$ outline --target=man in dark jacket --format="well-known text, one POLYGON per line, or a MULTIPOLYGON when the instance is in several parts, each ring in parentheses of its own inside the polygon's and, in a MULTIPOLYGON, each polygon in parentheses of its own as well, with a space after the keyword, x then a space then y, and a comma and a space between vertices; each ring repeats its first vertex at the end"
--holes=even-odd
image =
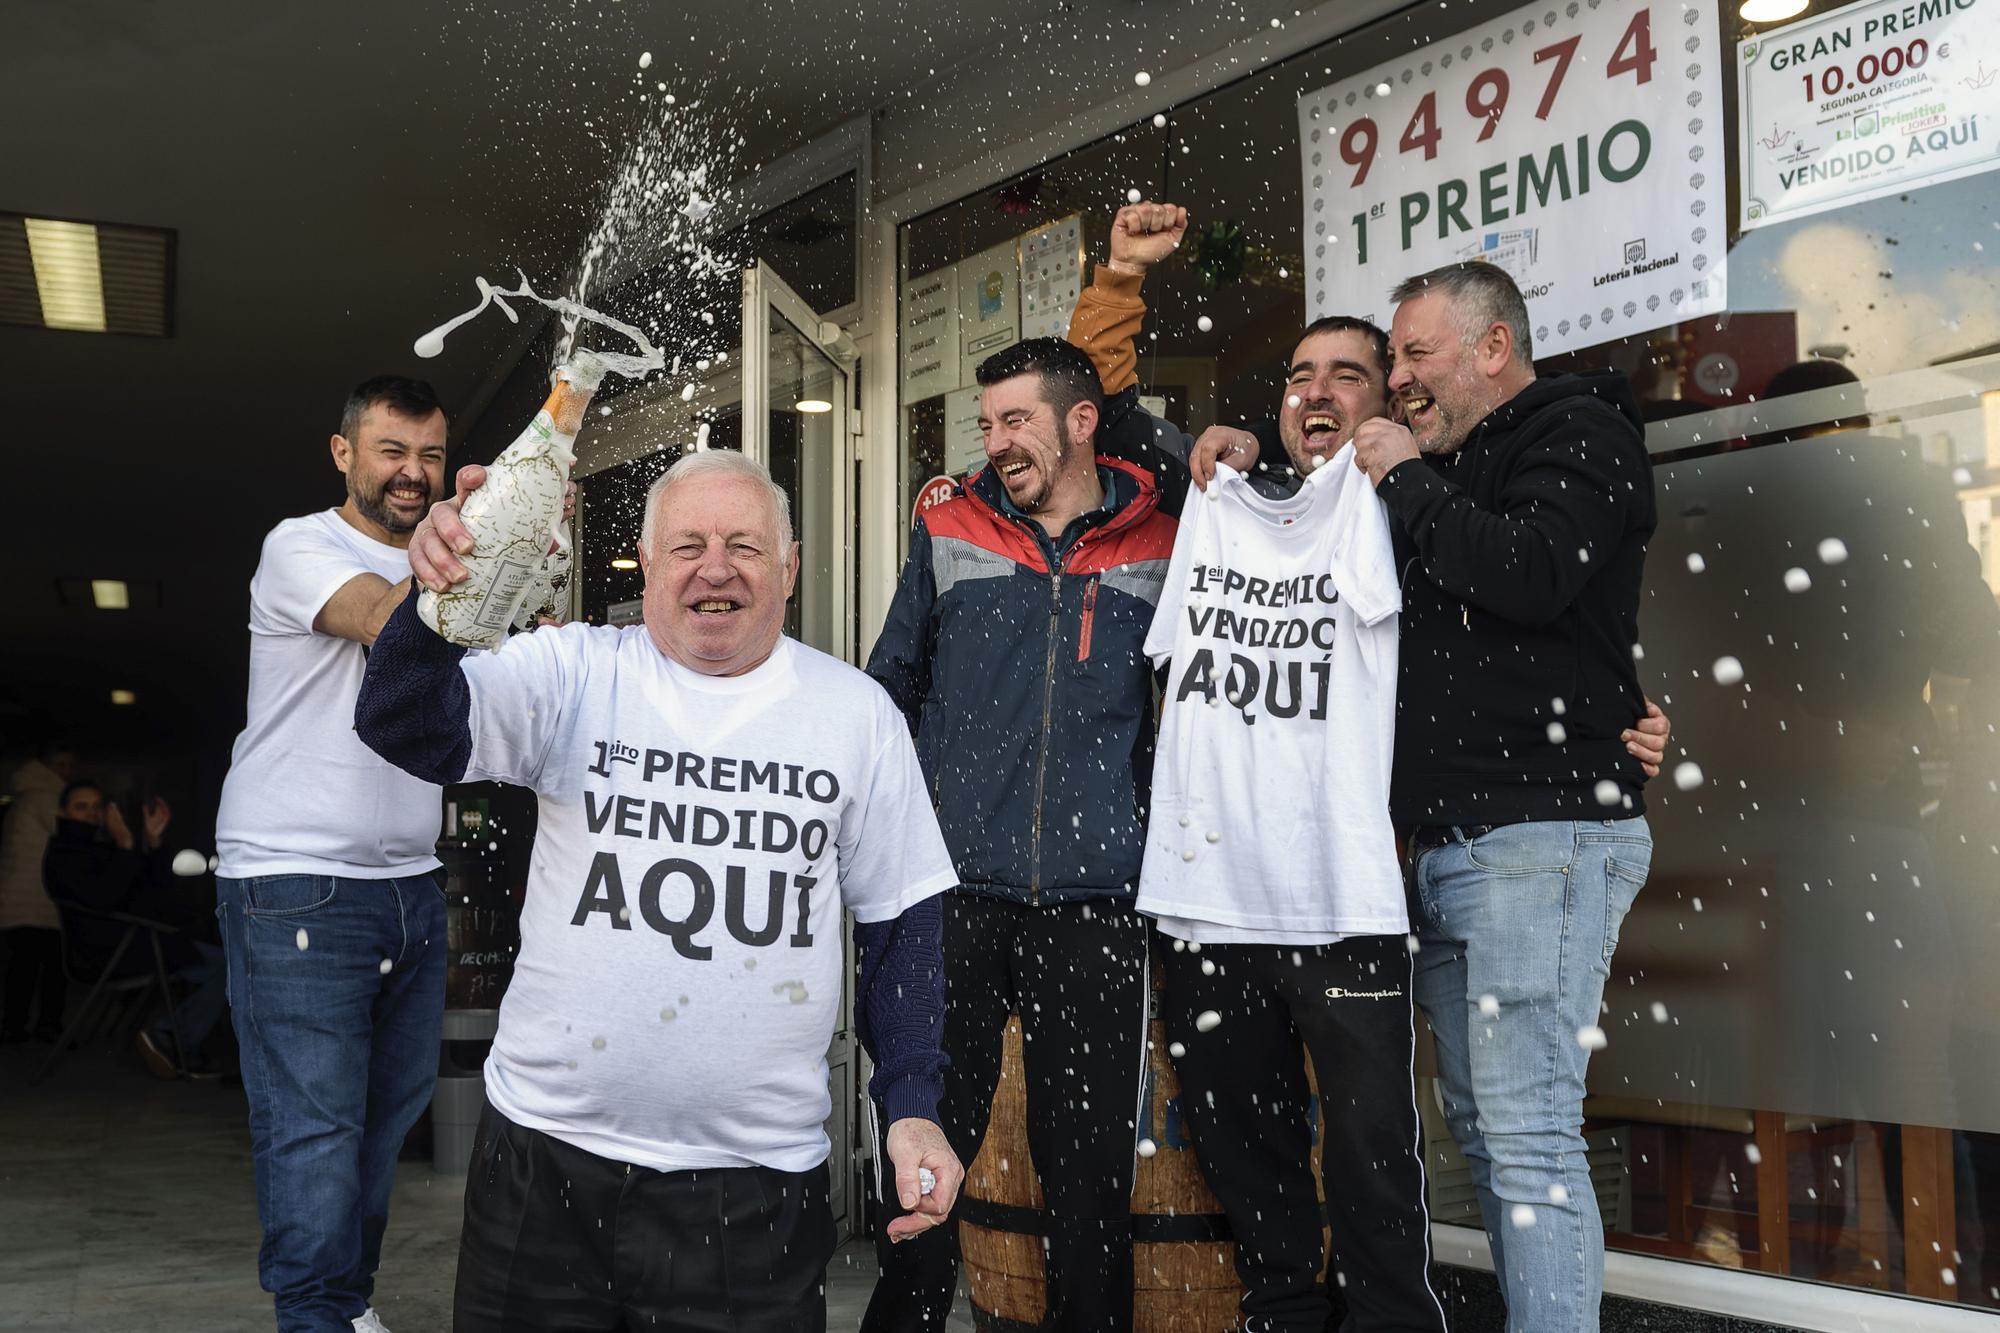
MULTIPOLYGON (((1176 535, 1145 470, 1094 453, 1103 392, 1088 357, 1065 341, 1028 339, 982 363, 980 420, 988 463, 957 496, 919 515, 901 581, 867 668, 908 716, 961 884, 945 901, 947 1075, 940 1119, 961 1162, 977 1157, 998 1082, 1007 1014, 1022 1017, 1029 1148, 1048 1203, 1047 1271, 1049 1327, 1119 1333, 1132 1322, 1131 1190, 1145 1050, 1147 927, 1134 908, 1152 749, 1152 673, 1142 649, 1176 535)), ((943 1328, 957 1284, 956 1228, 950 1224, 881 1251, 882 1274, 863 1326, 872 1333, 943 1328)))
POLYGON ((1472 261, 1418 275, 1396 288, 1390 384, 1408 425, 1376 417, 1356 429, 1357 459, 1392 514, 1405 564, 1400 700, 1390 809, 1406 829, 1420 920, 1416 992, 1434 1027, 1447 1120, 1470 1165, 1508 1306, 1510 1333, 1596 1330, 1604 1241, 1580 1129, 1588 1053, 1603 1044, 1598 1011, 1620 924, 1645 880, 1651 855, 1640 768, 1619 733, 1645 706, 1634 664, 1643 560, 1657 518, 1640 414, 1626 378, 1615 372, 1535 378, 1525 302, 1504 270, 1472 261))
POLYGON ((141 917, 169 929, 160 936, 162 958, 169 973, 190 983, 190 992, 178 1006, 138 1033, 136 1043, 151 1072, 167 1079, 202 1070, 197 1051, 226 1011, 223 953, 216 945, 193 937, 213 914, 212 902, 203 909, 191 903, 176 882, 163 841, 172 814, 165 801, 155 798, 143 810, 143 851, 119 809, 93 781, 81 780, 70 782, 61 795, 56 829, 45 854, 42 872, 47 893, 62 912, 71 955, 95 970, 113 966, 116 977, 147 976, 155 967, 151 943, 142 931, 118 954, 128 924, 63 909, 72 907, 141 917))

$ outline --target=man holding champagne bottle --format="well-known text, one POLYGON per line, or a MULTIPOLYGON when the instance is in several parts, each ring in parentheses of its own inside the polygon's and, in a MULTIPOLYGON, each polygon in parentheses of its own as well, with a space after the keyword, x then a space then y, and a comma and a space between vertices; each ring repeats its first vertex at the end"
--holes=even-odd
MULTIPOLYGON (((644 624, 543 629, 472 655, 411 596, 383 628, 353 714, 359 735, 380 754, 427 781, 500 780, 532 788, 541 800, 514 978, 502 1003, 465 1202, 453 1326, 468 1333, 660 1327, 797 1333, 825 1327, 824 1275, 835 1241, 829 1201, 827 1053, 844 985, 843 908, 855 914, 857 1029, 877 1068, 870 1090, 887 1107, 900 1239, 942 1223, 963 1175, 938 1123, 942 1078, 942 892, 956 881, 908 732, 888 696, 861 672, 782 634, 785 606, 800 571, 786 496, 761 465, 731 450, 691 452, 648 493, 638 558, 645 571, 644 624)), ((435 607, 477 578, 477 562, 531 521, 497 466, 461 470, 458 496, 437 505, 411 542, 411 566, 435 607)), ((559 387, 547 415, 561 427, 567 396, 559 387)))

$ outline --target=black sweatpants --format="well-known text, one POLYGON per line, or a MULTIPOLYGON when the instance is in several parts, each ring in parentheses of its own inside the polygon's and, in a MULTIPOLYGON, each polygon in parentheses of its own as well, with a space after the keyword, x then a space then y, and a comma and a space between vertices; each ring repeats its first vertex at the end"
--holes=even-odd
POLYGON ((678 1333, 823 1333, 826 1325, 825 1270, 836 1246, 825 1164, 799 1175, 759 1166, 664 1172, 605 1159, 508 1120, 488 1105, 482 1114, 469 1167, 453 1317, 455 1333, 618 1333, 639 1329, 678 1333))
MULTIPOLYGON (((944 930, 946 1009, 942 1044, 949 1059, 940 1118, 953 1150, 968 1167, 980 1150, 999 1080, 1007 1016, 1021 1014, 1029 1153, 1048 1205, 1046 1327, 1061 1333, 1124 1333, 1132 1327, 1132 1249, 1130 1217, 1147 1021, 1148 923, 1127 904, 1104 902, 1034 906, 956 891, 946 898, 944 930)), ((944 1328, 959 1273, 954 1219, 899 1245, 878 1238, 881 1273, 862 1326, 864 1333, 933 1333, 944 1328)), ((901 1212, 891 1191, 884 1220, 901 1212)))
POLYGON ((1236 1243, 1246 1333, 1280 1330, 1323 1333, 1333 1300, 1317 1279, 1323 1255, 1321 1215, 1310 1170, 1309 1092, 1300 1048, 1310 1050, 1325 1122, 1322 1170, 1333 1252, 1327 1282, 1338 1285, 1348 1310, 1344 1333, 1445 1329, 1444 1313, 1428 1282, 1429 1232, 1413 1074, 1412 964, 1403 936, 1359 936, 1323 946, 1208 944, 1193 952, 1163 941, 1165 1026, 1197 1159, 1230 1224, 1236 1243), (1196 1020, 1211 1010, 1221 1021, 1201 1032, 1196 1020))

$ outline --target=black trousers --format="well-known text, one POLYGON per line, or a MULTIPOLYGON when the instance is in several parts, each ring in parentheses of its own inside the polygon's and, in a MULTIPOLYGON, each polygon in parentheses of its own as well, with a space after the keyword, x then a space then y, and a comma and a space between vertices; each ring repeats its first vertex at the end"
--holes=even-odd
MULTIPOLYGON (((1062 1333, 1126 1333, 1132 1326, 1132 1250, 1130 1214, 1147 1020, 1148 923, 1128 905, 1104 902, 1033 906, 959 892, 946 899, 944 935, 946 1002, 943 1045, 949 1060, 940 1117, 955 1154, 969 1166, 979 1153, 999 1080, 1007 1016, 1021 1014, 1029 1151, 1046 1199, 1050 1234, 1046 1237, 1047 1327, 1062 1333)), ((862 1326, 864 1333, 934 1333, 943 1329, 956 1288, 959 1261, 955 1220, 897 1245, 878 1237, 881 1273, 862 1326)), ((901 1214, 891 1191, 884 1219, 901 1214)))
POLYGON ((1415 1330, 1442 1333, 1446 1317, 1428 1282, 1429 1229, 1413 1076, 1414 1038, 1410 958, 1403 936, 1360 936, 1325 946, 1203 945, 1197 953, 1163 944, 1165 1024, 1196 1156, 1236 1239, 1246 1333, 1280 1330, 1321 1333, 1338 1301, 1345 1297, 1345 1333, 1415 1330), (1325 1124, 1321 1169, 1332 1242, 1327 1291, 1317 1279, 1323 1255, 1322 1218, 1310 1170, 1312 1132, 1302 1047, 1311 1052, 1325 1124), (1222 1020, 1205 1033, 1196 1024, 1206 1010, 1222 1020))
POLYGON ((34 1025, 35 1029, 53 1033, 62 1027, 68 982, 62 967, 62 937, 59 930, 40 927, 22 926, 0 930, 0 957, 5 967, 4 989, 0 989, 0 1034, 22 1036, 30 1030, 30 1010, 37 995, 40 1002, 34 1025))
POLYGON ((469 1169, 452 1326, 457 1333, 823 1333, 826 1323, 824 1272, 836 1246, 825 1165, 799 1175, 761 1167, 665 1172, 608 1160, 508 1120, 488 1105, 481 1116, 469 1169))

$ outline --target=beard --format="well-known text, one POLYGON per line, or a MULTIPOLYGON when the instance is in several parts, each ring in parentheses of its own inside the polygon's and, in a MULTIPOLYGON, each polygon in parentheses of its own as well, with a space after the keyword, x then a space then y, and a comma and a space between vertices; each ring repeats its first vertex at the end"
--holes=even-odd
POLYGON ((417 483, 424 492, 422 504, 414 516, 402 514, 388 503, 386 493, 392 480, 407 485, 404 479, 394 478, 377 481, 354 477, 350 474, 348 490, 356 510, 391 533, 410 533, 422 521, 435 497, 427 479, 417 483))
POLYGON ((1440 403, 1434 409, 1438 424, 1431 434, 1415 439, 1421 455, 1442 455, 1455 452, 1462 441, 1456 432, 1456 425, 1453 414, 1440 403))
POLYGON ((1074 447, 1075 442, 1067 431, 1065 421, 1058 419, 1053 423, 1057 448, 1050 466, 1041 469, 1041 483, 1038 489, 1013 502, 1025 513, 1039 513, 1047 506, 1074 447))
POLYGON ((1471 423, 1460 424, 1465 413, 1458 404, 1448 402, 1428 385, 1418 385, 1431 400, 1430 416, 1432 420, 1428 433, 1418 434, 1406 408, 1402 418, 1409 427, 1421 455, 1442 455, 1456 452, 1463 442, 1464 436, 1471 423))

